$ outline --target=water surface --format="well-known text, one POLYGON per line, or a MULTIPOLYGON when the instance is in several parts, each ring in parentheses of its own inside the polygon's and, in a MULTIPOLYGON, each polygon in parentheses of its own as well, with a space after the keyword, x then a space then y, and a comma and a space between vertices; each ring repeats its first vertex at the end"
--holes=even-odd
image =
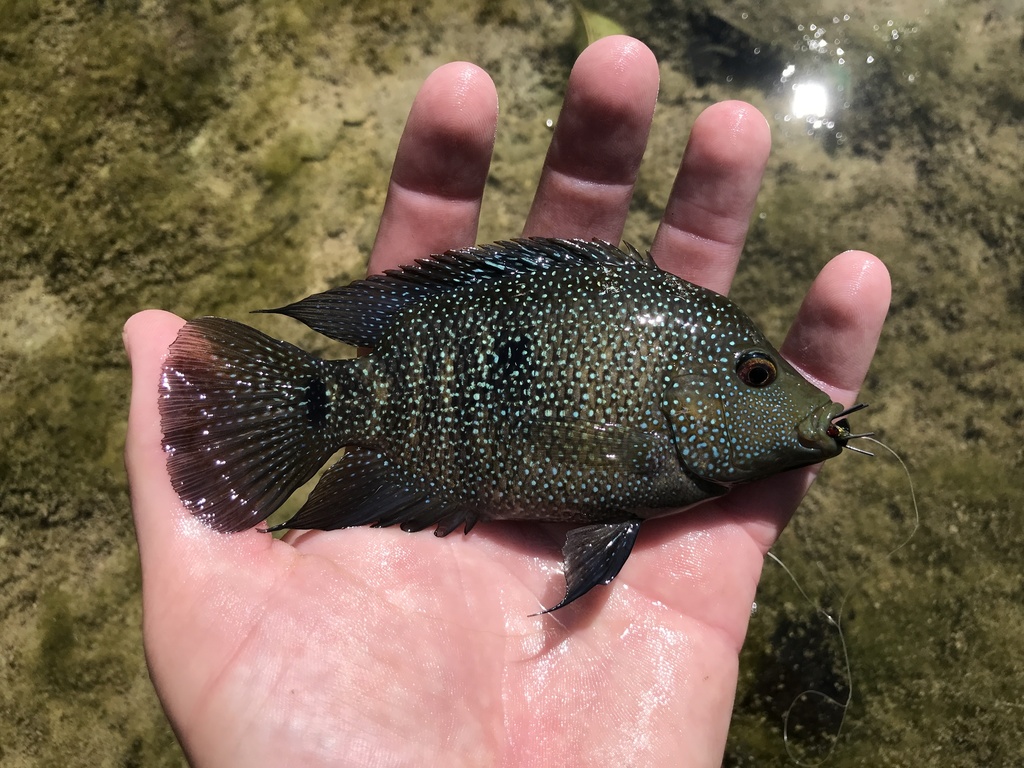
MULTIPOLYGON (((119 328, 132 311, 155 305, 187 316, 214 313, 235 317, 361 276, 385 193, 390 164, 412 96, 433 67, 456 58, 476 61, 493 75, 502 101, 500 130, 480 234, 482 242, 519 233, 579 39, 575 6, 534 2, 181 2, 163 7, 130 0, 69 4, 5 0, 0 13, 0 441, 0 761, 5 765, 178 765, 183 762, 147 679, 141 648, 138 570, 121 459, 129 387, 119 328)), ((751 100, 770 120, 776 145, 733 296, 778 340, 809 282, 831 255, 850 246, 877 252, 894 277, 893 310, 862 397, 873 405, 863 420, 906 457, 919 491, 922 526, 910 543, 888 557, 913 524, 906 481, 892 461, 851 456, 830 463, 776 549, 813 600, 842 618, 855 693, 829 765, 1010 765, 1023 763, 1024 579, 1021 574, 1024 382, 1024 162, 1024 11, 1012 1, 852 0, 826 8, 811 2, 594 2, 592 7, 653 47, 663 65, 660 103, 625 238, 649 246, 692 120, 705 106, 727 97, 751 100)), ((767 565, 743 661, 727 765, 785 765, 783 721, 788 711, 792 754, 820 755, 839 725, 838 711, 800 693, 811 689, 844 700, 850 686, 836 634, 777 566, 767 565)), ((260 317, 261 326, 321 352, 328 342, 260 317)))

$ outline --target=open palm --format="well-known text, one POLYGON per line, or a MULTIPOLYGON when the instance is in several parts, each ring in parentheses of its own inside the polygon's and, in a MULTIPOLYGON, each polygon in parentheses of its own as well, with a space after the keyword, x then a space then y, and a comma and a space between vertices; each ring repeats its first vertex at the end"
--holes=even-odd
MULTIPOLYGON (((717 766, 721 762, 736 683, 738 656, 763 558, 814 476, 809 468, 753 484, 678 516, 647 522, 617 581, 553 615, 529 616, 560 599, 563 528, 498 522, 443 539, 391 529, 292 532, 280 541, 254 531, 230 535, 216 534, 188 514, 169 485, 156 394, 162 359, 183 320, 152 310, 132 317, 124 332, 135 375, 126 456, 143 568, 145 649, 157 691, 190 760, 196 765, 670 765, 717 766)), ((577 61, 524 234, 619 241, 652 116, 659 78, 654 56, 636 40, 617 36, 595 43, 577 61)), ((482 70, 461 62, 440 68, 427 80, 415 101, 399 150, 370 268, 376 272, 440 250, 473 244, 498 112, 492 82, 482 70)), ((750 106, 732 101, 711 107, 696 122, 652 252, 661 266, 719 292, 729 289, 770 145, 767 124, 750 106)), ((869 254, 848 251, 833 260, 816 280, 781 351, 837 401, 851 404, 869 363, 888 304, 889 286, 885 268, 869 254)))

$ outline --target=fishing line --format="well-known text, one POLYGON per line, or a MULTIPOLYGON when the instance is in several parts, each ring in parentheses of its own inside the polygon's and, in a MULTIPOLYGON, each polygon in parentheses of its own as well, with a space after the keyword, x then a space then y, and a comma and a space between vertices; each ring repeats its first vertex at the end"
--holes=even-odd
MULTIPOLYGON (((847 694, 843 702, 821 691, 807 690, 797 695, 787 709, 783 717, 783 736, 787 755, 795 764, 805 768, 817 768, 829 760, 837 745, 853 697, 854 685, 849 652, 842 627, 843 615, 848 598, 866 578, 871 566, 867 566, 844 593, 834 616, 810 597, 792 572, 778 556, 768 550, 767 555, 782 568, 792 581, 804 599, 837 633, 842 655, 842 664, 847 685, 847 694), (816 761, 804 761, 795 755, 789 736, 789 720, 792 710, 806 697, 817 697, 825 703, 839 707, 842 713, 839 724, 824 755, 816 761)), ((913 528, 901 543, 884 555, 883 560, 887 560, 909 544, 920 526, 920 514, 913 483, 909 470, 902 458, 886 444, 868 435, 857 435, 859 439, 870 441, 887 451, 899 463, 907 478, 914 515, 913 528)), ((828 577, 820 560, 817 565, 823 576, 828 577)))

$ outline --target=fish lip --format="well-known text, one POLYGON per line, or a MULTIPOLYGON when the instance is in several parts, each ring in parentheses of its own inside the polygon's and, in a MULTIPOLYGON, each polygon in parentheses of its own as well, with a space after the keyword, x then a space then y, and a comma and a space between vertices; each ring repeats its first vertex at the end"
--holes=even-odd
POLYGON ((842 444, 837 438, 829 435, 829 430, 834 420, 845 409, 841 404, 829 401, 813 409, 797 426, 797 435, 799 443, 803 446, 816 452, 820 452, 826 458, 837 455, 842 451, 842 444))

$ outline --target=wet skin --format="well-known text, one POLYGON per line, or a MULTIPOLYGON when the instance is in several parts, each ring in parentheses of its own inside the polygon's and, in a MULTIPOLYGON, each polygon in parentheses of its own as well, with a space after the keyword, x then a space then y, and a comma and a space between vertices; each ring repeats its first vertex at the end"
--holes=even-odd
MULTIPOLYGON (((290 533, 281 541, 253 531, 228 536, 213 532, 185 511, 169 484, 157 410, 157 382, 162 358, 183 320, 152 310, 132 317, 124 332, 134 377, 126 459, 142 560, 147 660, 162 703, 189 758, 197 765, 352 765, 409 763, 548 765, 587 762, 717 766, 721 762, 737 677, 737 660, 765 550, 774 542, 814 476, 814 466, 756 482, 684 514, 647 522, 631 557, 614 584, 551 616, 528 617, 559 597, 562 529, 518 523, 480 525, 469 537, 405 533, 397 529, 290 533)), ((619 240, 653 112, 659 71, 650 50, 627 37, 600 40, 583 54, 575 67, 524 234, 619 240)), ((444 65, 427 79, 413 106, 396 162, 369 269, 380 271, 416 256, 473 243, 497 117, 494 87, 485 73, 468 63, 444 65)), ((749 105, 730 101, 707 109, 695 124, 652 251, 660 266, 723 293, 734 273, 771 141, 764 118, 749 105)), ((889 302, 889 277, 878 259, 852 250, 833 258, 813 284, 781 350, 793 365, 839 403, 852 404, 870 361, 889 302)))

